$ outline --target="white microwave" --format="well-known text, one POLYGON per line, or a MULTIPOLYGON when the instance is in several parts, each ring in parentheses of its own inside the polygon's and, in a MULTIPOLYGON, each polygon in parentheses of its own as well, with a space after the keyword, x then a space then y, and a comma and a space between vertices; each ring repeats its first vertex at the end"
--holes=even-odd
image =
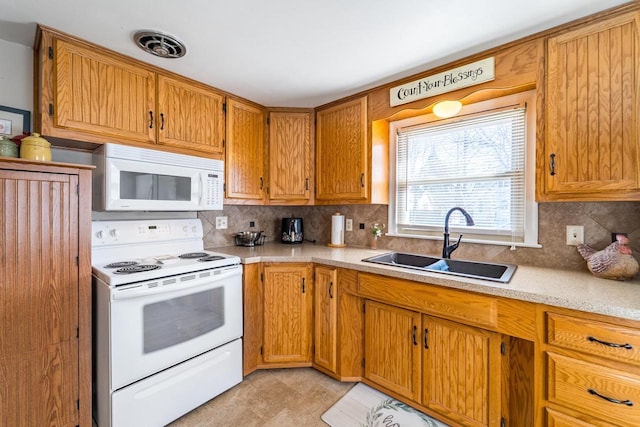
POLYGON ((223 210, 224 161, 136 147, 107 143, 96 149, 93 154, 93 162, 96 167, 93 180, 93 211, 184 211, 223 210))

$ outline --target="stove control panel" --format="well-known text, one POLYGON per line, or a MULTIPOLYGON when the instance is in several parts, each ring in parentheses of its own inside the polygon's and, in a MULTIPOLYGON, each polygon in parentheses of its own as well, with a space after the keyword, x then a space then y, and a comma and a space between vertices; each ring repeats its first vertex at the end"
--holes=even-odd
POLYGON ((186 238, 203 238, 202 222, 198 219, 188 219, 186 220, 174 220, 110 221, 92 221, 92 246, 100 246, 114 244, 128 244, 143 243, 161 241, 168 241, 186 238))

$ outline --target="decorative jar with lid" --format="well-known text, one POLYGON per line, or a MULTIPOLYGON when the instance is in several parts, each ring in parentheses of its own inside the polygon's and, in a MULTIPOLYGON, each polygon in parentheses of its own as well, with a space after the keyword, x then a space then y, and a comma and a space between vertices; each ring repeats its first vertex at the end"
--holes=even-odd
POLYGON ((37 133, 34 133, 30 136, 23 138, 20 147, 20 157, 25 159, 45 161, 51 161, 51 150, 50 148, 51 144, 37 133))
POLYGON ((16 158, 19 157, 19 149, 17 145, 12 141, 4 136, 0 136, 0 157, 12 157, 16 158))

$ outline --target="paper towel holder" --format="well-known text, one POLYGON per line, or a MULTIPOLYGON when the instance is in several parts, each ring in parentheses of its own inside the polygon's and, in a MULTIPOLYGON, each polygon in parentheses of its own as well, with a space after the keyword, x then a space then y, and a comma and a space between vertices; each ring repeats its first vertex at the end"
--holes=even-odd
MULTIPOLYGON (((343 243, 339 244, 330 243, 332 242, 327 243, 327 246, 334 248, 342 248, 347 246, 346 243, 344 243, 344 237, 343 236, 341 240, 343 241, 343 243)), ((333 216, 340 216, 340 214, 339 212, 335 212, 337 213, 333 214, 332 219, 333 220, 333 216)), ((333 221, 332 222, 332 229, 333 227, 333 221)), ((344 233, 344 230, 342 230, 342 233, 344 233)), ((333 237, 332 235, 332 239, 333 241, 333 237)))

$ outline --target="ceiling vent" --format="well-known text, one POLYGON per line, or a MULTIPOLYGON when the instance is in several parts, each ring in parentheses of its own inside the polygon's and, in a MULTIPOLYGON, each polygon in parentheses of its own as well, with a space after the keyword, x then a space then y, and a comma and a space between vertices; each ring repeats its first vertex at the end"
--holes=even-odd
POLYGON ((138 46, 145 51, 156 56, 164 58, 180 58, 186 54, 186 46, 174 37, 170 35, 155 31, 139 31, 134 34, 134 40, 138 46))

